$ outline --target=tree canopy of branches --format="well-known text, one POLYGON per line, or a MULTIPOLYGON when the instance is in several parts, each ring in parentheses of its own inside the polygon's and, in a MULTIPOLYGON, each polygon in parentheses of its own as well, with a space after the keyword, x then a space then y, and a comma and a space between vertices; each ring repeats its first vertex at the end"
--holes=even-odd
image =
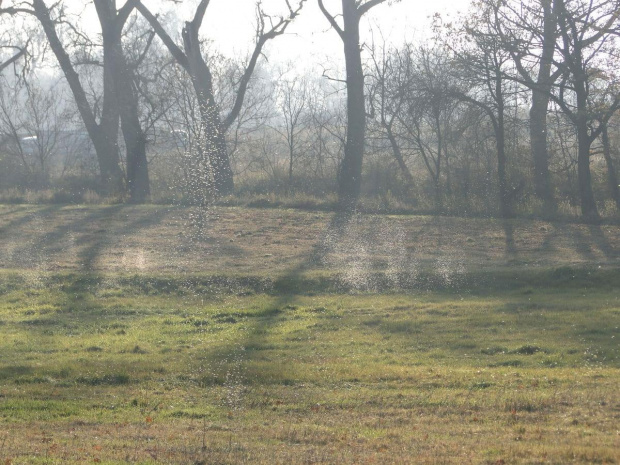
POLYGON ((239 116, 253 72, 267 42, 283 34, 300 12, 306 0, 300 0, 295 7, 285 0, 288 11, 287 15, 274 18, 265 13, 259 1, 255 10, 257 20, 254 49, 239 83, 234 104, 229 114, 222 119, 214 93, 212 72, 202 52, 199 34, 210 0, 201 0, 197 7, 192 20, 185 22, 182 32, 183 46, 177 45, 154 14, 141 2, 137 0, 136 7, 151 25, 179 65, 184 68, 191 78, 199 104, 199 108, 203 126, 204 142, 201 150, 205 165, 198 175, 204 179, 200 182, 205 190, 211 185, 213 191, 218 195, 226 195, 231 193, 234 187, 233 173, 226 146, 225 133, 239 116), (214 179, 208 179, 209 173, 214 179))

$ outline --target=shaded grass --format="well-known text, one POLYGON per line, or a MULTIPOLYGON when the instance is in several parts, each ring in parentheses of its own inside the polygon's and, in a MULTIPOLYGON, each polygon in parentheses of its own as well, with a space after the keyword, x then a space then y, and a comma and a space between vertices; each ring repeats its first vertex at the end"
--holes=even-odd
MULTIPOLYGON (((182 275, 148 274, 57 273, 37 272, 36 277, 13 270, 0 270, 0 297, 21 288, 24 293, 34 295, 38 292, 60 291, 75 301, 88 297, 105 298, 137 296, 173 296, 180 297, 196 295, 212 298, 221 295, 246 295, 263 294, 275 296, 285 295, 342 294, 361 292, 356 285, 344 281, 338 271, 303 271, 293 274, 248 275, 231 273, 214 275, 197 273, 187 273, 182 275)), ((384 293, 413 292, 440 292, 450 294, 482 295, 506 291, 517 291, 524 295, 532 295, 536 291, 544 290, 546 294, 562 293, 566 290, 597 291, 616 291, 620 278, 620 268, 582 268, 560 267, 548 269, 534 269, 496 270, 492 272, 466 271, 459 274, 458 279, 447 281, 440 273, 430 270, 416 272, 415 276, 403 276, 396 284, 394 279, 381 272, 374 273, 370 280, 373 284, 367 291, 384 293)), ((502 311, 509 313, 529 312, 541 304, 530 301, 506 303, 502 311)))

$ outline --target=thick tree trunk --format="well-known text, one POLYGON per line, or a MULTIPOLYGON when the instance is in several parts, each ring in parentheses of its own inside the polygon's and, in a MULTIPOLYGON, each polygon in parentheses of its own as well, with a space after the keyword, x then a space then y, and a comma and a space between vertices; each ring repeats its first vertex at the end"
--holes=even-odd
POLYGON ((219 115, 219 111, 212 98, 205 98, 205 94, 198 94, 201 85, 197 85, 196 80, 193 81, 197 92, 200 110, 204 141, 201 142, 203 153, 207 156, 211 169, 211 174, 213 178, 213 188, 216 195, 223 196, 231 194, 234 189, 234 181, 233 174, 226 146, 225 131, 222 125, 219 115))
POLYGON ((124 188, 123 172, 120 167, 120 160, 117 142, 118 120, 113 121, 112 108, 109 99, 114 93, 110 94, 110 80, 112 76, 107 69, 104 73, 104 94, 104 107, 100 124, 98 125, 76 71, 57 34, 54 22, 50 17, 49 10, 43 0, 33 0, 34 13, 42 26, 51 48, 57 59, 73 94, 79 112, 85 127, 94 146, 99 166, 102 185, 107 194, 117 194, 122 192, 124 188))
POLYGON ((203 150, 209 160, 214 190, 216 195, 228 195, 232 193, 234 188, 234 178, 227 150, 225 136, 225 130, 220 117, 219 110, 215 101, 211 73, 201 54, 198 32, 192 22, 187 22, 182 32, 185 52, 188 62, 189 71, 199 104, 204 141, 202 143, 203 150))
MULTIPOLYGON (((109 154, 110 161, 105 163, 110 163, 110 167, 114 169, 118 168, 124 191, 124 175, 120 167, 121 163, 118 143, 119 129, 119 99, 117 87, 117 78, 116 53, 114 48, 117 41, 116 26, 111 20, 108 24, 102 24, 103 50, 103 100, 101 118, 99 125, 99 130, 101 134, 101 143, 109 154)), ((118 40, 120 40, 120 34, 118 34, 118 40)))
POLYGON ((126 148, 127 180, 131 203, 143 203, 147 201, 150 195, 150 185, 146 152, 146 139, 140 123, 138 108, 139 103, 134 84, 133 74, 130 70, 123 52, 121 44, 119 40, 115 45, 114 54, 115 81, 121 122, 121 128, 126 148))
POLYGON ((113 128, 100 125, 97 131, 92 134, 88 131, 95 150, 100 171, 100 177, 105 194, 116 195, 123 193, 125 187, 124 178, 124 174, 120 166, 120 160, 117 141, 118 133, 113 128))
POLYGON ((606 164, 609 184, 611 195, 615 203, 617 211, 620 211, 620 187, 616 170, 614 166, 611 154, 611 144, 610 144, 607 126, 605 126, 602 131, 603 153, 606 164))
POLYGON ((551 184, 551 178, 549 169, 549 165, 547 143, 547 112, 549 100, 548 91, 542 92, 538 90, 533 90, 532 95, 532 106, 530 110, 530 139, 534 176, 534 187, 536 196, 543 202, 543 207, 545 215, 552 214, 555 208, 551 184))
POLYGON ((552 190, 547 143, 547 114, 552 84, 551 79, 551 69, 555 46, 556 32, 556 17, 553 5, 553 0, 541 0, 541 5, 543 9, 543 39, 541 59, 537 79, 537 85, 532 91, 532 106, 530 110, 530 141, 533 164, 535 193, 538 198, 543 201, 543 207, 545 215, 552 214, 556 208, 552 190))
POLYGON ((126 90, 120 94, 122 98, 124 94, 128 94, 125 102, 121 104, 121 127, 126 148, 127 176, 127 181, 131 203, 143 203, 147 201, 150 195, 150 184, 148 168, 148 163, 146 155, 146 138, 142 130, 139 119, 137 109, 137 98, 130 82, 126 90))
POLYGON ((338 173, 338 187, 339 203, 342 208, 349 209, 355 208, 361 192, 361 182, 365 134, 365 124, 364 80, 359 41, 359 17, 355 0, 342 0, 344 28, 343 38, 346 68, 347 98, 347 133, 344 157, 338 173))

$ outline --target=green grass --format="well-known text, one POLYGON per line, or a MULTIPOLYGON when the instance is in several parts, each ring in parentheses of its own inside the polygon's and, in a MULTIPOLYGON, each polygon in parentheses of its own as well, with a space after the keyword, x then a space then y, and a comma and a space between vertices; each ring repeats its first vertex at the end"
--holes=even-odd
POLYGON ((417 463, 555 463, 620 463, 620 402, 617 391, 620 380, 620 294, 619 227, 449 218, 356 216, 345 224, 325 213, 232 208, 218 210, 206 236, 192 243, 185 231, 187 210, 126 206, 68 207, 0 206, 0 464, 129 463, 417 463))
POLYGON ((162 277, 49 275, 39 277, 46 284, 32 288, 26 276, 8 272, 0 275, 0 380, 0 457, 13 463, 124 462, 163 463, 266 463, 320 461, 331 463, 389 462, 560 463, 613 463, 619 460, 617 435, 620 298, 604 279, 579 282, 588 285, 550 289, 534 285, 503 290, 344 294, 300 291, 296 294, 231 292, 203 293, 207 277, 194 276, 194 287, 166 278, 168 285, 151 287, 140 284, 162 277))

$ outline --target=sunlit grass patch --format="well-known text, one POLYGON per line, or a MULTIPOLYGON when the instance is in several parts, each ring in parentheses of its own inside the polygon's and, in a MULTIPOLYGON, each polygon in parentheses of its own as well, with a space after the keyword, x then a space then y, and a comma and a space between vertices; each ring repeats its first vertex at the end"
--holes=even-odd
MULTIPOLYGON (((58 270, 48 264, 0 271, 0 463, 314 463, 616 463, 620 461, 617 427, 620 409, 617 392, 620 375, 620 296, 617 289, 620 270, 611 265, 582 267, 572 256, 546 256, 549 266, 524 266, 538 259, 539 251, 528 249, 508 265, 492 251, 476 249, 486 235, 496 236, 500 249, 504 239, 500 223, 438 218, 389 218, 398 225, 431 232, 429 240, 455 226, 479 228, 450 238, 453 249, 410 242, 402 250, 420 246, 421 265, 410 273, 390 273, 390 256, 379 247, 361 286, 337 259, 333 270, 313 256, 313 241, 287 237, 329 222, 329 214, 312 212, 225 210, 218 234, 234 237, 217 252, 211 239, 200 245, 202 269, 189 256, 198 252, 180 247, 142 272, 110 266, 127 258, 101 230, 109 228, 129 241, 139 241, 147 257, 161 252, 151 236, 163 235, 169 245, 180 238, 172 225, 155 225, 142 239, 126 228, 130 212, 143 219, 158 212, 153 208, 63 209, 58 213, 78 222, 82 244, 89 245, 102 233, 101 268, 75 269, 86 256, 78 246, 75 257, 62 257, 58 270), (461 264, 444 260, 454 251, 463 252, 461 264), (187 269, 177 268, 176 255, 190 261, 187 269)), ((45 232, 33 238, 23 231, 27 239, 45 242, 45 232)), ((28 257, 16 238, 11 246, 28 257)), ((336 259, 346 257, 346 250, 335 250, 336 259)))

